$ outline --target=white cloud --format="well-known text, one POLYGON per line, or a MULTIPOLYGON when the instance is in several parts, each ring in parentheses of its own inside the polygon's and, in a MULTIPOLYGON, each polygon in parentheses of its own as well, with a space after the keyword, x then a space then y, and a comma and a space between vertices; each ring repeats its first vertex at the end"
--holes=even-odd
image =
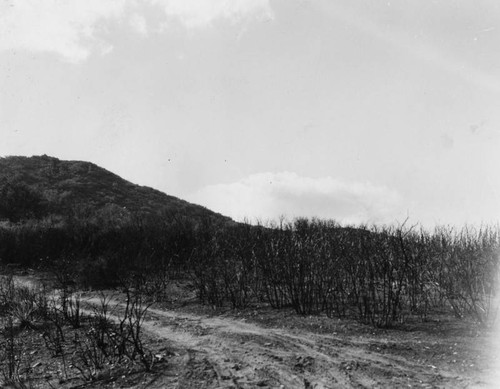
POLYGON ((146 19, 142 15, 138 14, 133 14, 130 18, 130 24, 135 31, 144 36, 148 35, 148 28, 146 19))
POLYGON ((254 17, 268 19, 273 19, 273 14, 269 0, 150 0, 152 4, 159 5, 164 11, 167 17, 177 19, 185 26, 189 28, 196 28, 205 27, 212 24, 216 20, 224 19, 233 22, 237 22, 250 17, 254 17))
POLYGON ((107 53, 110 49, 110 45, 98 39, 94 34, 97 22, 104 19, 121 17, 124 11, 125 0, 87 0, 83 1, 67 0, 63 1, 57 0, 22 0, 9 2, 3 1, 0 6, 0 51, 22 49, 43 52, 54 52, 59 54, 68 61, 76 63, 86 59, 89 55, 92 47, 97 47, 107 53))
POLYGON ((189 200, 203 205, 213 210, 232 217, 237 220, 258 218, 263 220, 276 219, 283 215, 289 218, 302 216, 334 219, 344 223, 390 223, 403 218, 405 214, 403 209, 401 196, 395 191, 383 186, 377 186, 369 183, 347 182, 328 177, 314 178, 302 177, 290 172, 266 173, 255 174, 234 183, 207 186, 189 198, 189 200))
POLYGON ((77 63, 84 61, 96 49, 103 54, 112 51, 112 45, 100 38, 97 33, 99 23, 107 20, 126 21, 135 32, 146 35, 148 31, 147 21, 142 12, 147 5, 158 7, 168 20, 175 19, 188 28, 194 27, 199 28, 209 26, 216 20, 225 19, 235 23, 249 17, 272 17, 272 11, 268 0, 145 0, 141 2, 134 0, 14 0, 3 0, 0 4, 0 51, 13 50, 24 50, 57 53, 67 61, 77 63))

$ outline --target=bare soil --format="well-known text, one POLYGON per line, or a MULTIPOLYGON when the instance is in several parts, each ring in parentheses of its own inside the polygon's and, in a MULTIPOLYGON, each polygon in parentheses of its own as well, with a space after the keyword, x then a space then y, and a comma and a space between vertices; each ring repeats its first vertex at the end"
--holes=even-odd
MULTIPOLYGON (((146 373, 136 366, 111 367, 98 381, 87 383, 76 379, 62 380, 60 361, 49 357, 38 347, 31 355, 35 373, 41 377, 38 382, 47 381, 47 387, 150 388, 400 388, 491 388, 500 387, 499 352, 493 345, 497 340, 491 331, 444 314, 431 317, 427 321, 415 320, 395 329, 379 329, 347 319, 340 320, 319 316, 298 316, 291 309, 275 310, 265 306, 257 306, 242 310, 215 310, 197 303, 192 289, 187 282, 172 282, 168 295, 170 300, 162 305, 157 304, 150 308, 143 325, 147 345, 156 356, 157 362, 152 372, 146 373)), ((99 302, 98 293, 86 293, 87 308, 99 302)), ((123 304, 123 295, 113 294, 113 304, 123 304)), ((33 347, 41 340, 27 330, 26 336, 33 336, 33 347)))

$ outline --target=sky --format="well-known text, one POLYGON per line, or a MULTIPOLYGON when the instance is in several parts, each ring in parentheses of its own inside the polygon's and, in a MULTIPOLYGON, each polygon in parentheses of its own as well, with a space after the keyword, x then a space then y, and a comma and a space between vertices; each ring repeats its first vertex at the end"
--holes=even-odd
POLYGON ((149 186, 229 216, 250 221, 302 216, 334 219, 343 224, 392 224, 408 220, 425 226, 497 223, 500 215, 500 5, 497 0, 396 0, 51 0, 0 0, 0 156, 45 154, 65 160, 83 160, 93 162, 137 184, 149 186))

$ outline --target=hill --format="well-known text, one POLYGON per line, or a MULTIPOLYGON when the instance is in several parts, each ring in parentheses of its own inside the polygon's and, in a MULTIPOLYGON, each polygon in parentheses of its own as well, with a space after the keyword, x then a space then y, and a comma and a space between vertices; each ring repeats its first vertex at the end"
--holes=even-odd
POLYGON ((50 216, 64 219, 77 216, 90 217, 107 215, 110 219, 119 219, 128 218, 133 215, 144 217, 163 215, 188 218, 194 221, 209 218, 228 223, 231 219, 211 211, 201 206, 193 204, 149 187, 136 185, 92 163, 83 161, 66 161, 44 155, 31 157, 15 156, 0 158, 0 218, 16 222, 21 220, 45 218, 50 216))

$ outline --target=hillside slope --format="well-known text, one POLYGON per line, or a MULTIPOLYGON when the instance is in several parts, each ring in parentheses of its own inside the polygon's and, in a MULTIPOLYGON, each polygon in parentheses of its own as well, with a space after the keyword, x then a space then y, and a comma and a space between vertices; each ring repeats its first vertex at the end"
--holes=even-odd
POLYGON ((31 157, 13 156, 0 158, 0 199, 4 204, 4 213, 0 205, 0 219, 22 219, 50 215, 70 216, 78 212, 90 215, 106 212, 145 216, 160 215, 181 216, 197 220, 204 218, 214 218, 222 222, 231 222, 231 219, 204 208, 148 187, 136 185, 90 162, 78 161, 65 161, 44 155, 31 157), (29 202, 37 202, 37 198, 44 212, 32 212, 28 209, 21 210, 21 216, 17 215, 9 217, 16 201, 21 208, 26 208, 29 202))

